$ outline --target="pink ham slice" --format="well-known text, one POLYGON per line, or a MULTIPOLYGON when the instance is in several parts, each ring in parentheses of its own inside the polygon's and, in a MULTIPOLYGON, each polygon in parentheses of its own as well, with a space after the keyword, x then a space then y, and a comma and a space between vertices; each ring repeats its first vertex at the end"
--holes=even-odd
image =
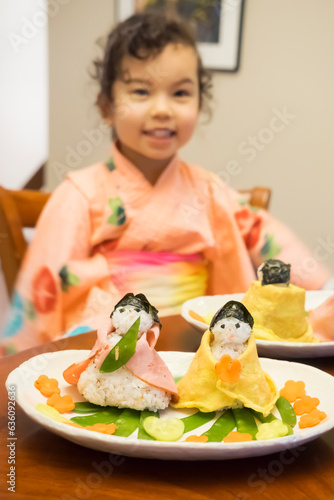
MULTIPOLYGON (((142 335, 142 337, 138 340, 135 353, 125 366, 137 377, 150 385, 166 391, 172 393, 174 397, 175 402, 178 398, 177 389, 172 375, 167 366, 154 349, 160 333, 159 325, 154 324, 152 328, 142 335)), ((95 356, 95 363, 99 369, 112 347, 108 342, 107 337, 109 333, 115 330, 111 318, 97 331, 97 339, 89 356, 88 360, 95 356)), ((79 375, 86 369, 86 365, 82 363, 82 369, 79 375)), ((76 371, 76 378, 78 381, 78 368, 76 371)), ((67 378, 70 379, 70 374, 67 378)))
POLYGON ((310 312, 309 315, 308 320, 312 327, 313 328, 314 336, 324 341, 334 341, 334 294, 322 304, 310 312))

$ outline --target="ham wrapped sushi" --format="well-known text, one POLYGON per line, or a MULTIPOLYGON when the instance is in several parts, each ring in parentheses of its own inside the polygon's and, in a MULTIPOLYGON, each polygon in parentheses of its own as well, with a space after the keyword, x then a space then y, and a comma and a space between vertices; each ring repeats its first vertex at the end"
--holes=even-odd
POLYGON ((66 381, 73 384, 77 384, 78 391, 90 402, 102 406, 111 406, 141 410, 147 409, 151 411, 162 410, 168 406, 173 395, 177 400, 177 389, 171 373, 154 348, 159 336, 161 325, 156 308, 150 304, 145 295, 128 293, 116 305, 109 320, 97 331, 97 340, 87 360, 70 366, 63 374, 66 381))

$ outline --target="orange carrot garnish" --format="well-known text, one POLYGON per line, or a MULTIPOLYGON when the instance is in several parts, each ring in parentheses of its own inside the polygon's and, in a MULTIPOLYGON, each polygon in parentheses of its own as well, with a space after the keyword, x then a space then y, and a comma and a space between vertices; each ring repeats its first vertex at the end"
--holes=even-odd
POLYGON ((200 442, 204 443, 208 441, 208 437, 203 435, 204 436, 191 435, 186 438, 184 442, 200 442))
POLYGON ((295 401, 295 400, 303 397, 306 396, 305 385, 306 384, 302 381, 298 381, 288 380, 285 384, 284 388, 280 390, 280 395, 286 399, 291 403, 295 401))
POLYGON ((75 385, 78 383, 81 373, 87 368, 91 360, 89 358, 81 362, 72 364, 68 368, 64 370, 63 375, 64 378, 66 382, 70 384, 75 385))
POLYGON ((113 423, 111 424, 97 423, 91 426, 86 426, 85 429, 110 435, 114 434, 114 433, 116 430, 116 424, 113 423))
POLYGON ((53 407, 57 409, 60 413, 64 413, 72 410, 76 407, 71 396, 70 395, 62 396, 58 395, 60 394, 54 394, 48 398, 47 403, 48 405, 53 407))
POLYGON ((200 321, 204 323, 206 323, 205 319, 200 315, 194 311, 190 310, 189 311, 189 315, 194 319, 200 321))
POLYGON ((51 380, 48 376, 44 375, 40 375, 36 381, 35 380, 34 385, 43 395, 48 397, 55 393, 60 395, 60 390, 58 386, 58 381, 52 377, 51 380))
POLYGON ((221 381, 226 382, 236 382, 239 380, 240 376, 241 365, 240 361, 236 359, 232 359, 230 355, 226 354, 221 357, 219 362, 215 365, 215 369, 221 381))
POLYGON ((242 442, 251 441, 253 440, 252 436, 248 433, 243 433, 236 431, 231 431, 223 440, 223 442, 227 443, 242 442))
POLYGON ((296 415, 302 415, 306 413, 309 413, 317 407, 320 402, 318 398, 314 397, 313 398, 309 396, 304 396, 303 398, 296 400, 293 406, 293 407, 295 411, 296 415))
POLYGON ((299 428, 303 429, 305 428, 312 427, 317 425, 327 417, 326 413, 317 409, 313 409, 309 414, 306 414, 301 417, 299 421, 299 428))

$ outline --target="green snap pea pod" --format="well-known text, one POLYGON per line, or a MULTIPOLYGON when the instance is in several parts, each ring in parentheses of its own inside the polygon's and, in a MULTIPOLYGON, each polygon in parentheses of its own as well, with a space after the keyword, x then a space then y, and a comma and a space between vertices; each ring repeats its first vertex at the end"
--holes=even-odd
POLYGON ((95 404, 87 402, 77 402, 79 403, 75 403, 75 409, 71 411, 78 413, 89 414, 90 414, 98 412, 105 411, 106 407, 104 406, 95 405, 95 404))
POLYGON ((277 401, 276 402, 276 406, 279 412, 284 423, 288 424, 289 426, 293 428, 296 424, 297 423, 297 419, 296 414, 292 406, 288 400, 283 397, 279 397, 277 401))
POLYGON ((205 413, 200 411, 198 411, 198 412, 190 416, 181 419, 185 426, 184 433, 186 433, 195 429, 208 422, 214 418, 216 413, 214 412, 205 413))
POLYGON ((145 410, 141 412, 139 424, 138 433, 138 439, 155 440, 155 439, 146 432, 143 427, 143 422, 147 417, 152 416, 159 418, 159 412, 154 412, 145 410))
POLYGON ((236 427, 236 423, 235 419, 231 410, 227 410, 214 422, 210 429, 201 435, 208 437, 208 442, 220 442, 236 427))
POLYGON ((271 413, 267 416, 265 418, 263 414, 252 409, 250 409, 250 410, 257 419, 262 423, 269 423, 277 419, 277 417, 276 417, 271 413))
POLYGON ((137 429, 139 425, 141 412, 136 410, 128 409, 124 409, 121 414, 115 422, 116 426, 116 430, 114 434, 115 436, 119 436, 128 437, 137 429))
POLYGON ((110 407, 104 411, 93 413, 95 414, 83 416, 73 417, 70 420, 85 427, 89 425, 93 425, 97 423, 104 423, 106 424, 115 423, 115 422, 121 414, 122 410, 114 407, 110 407))
POLYGON ((290 435, 294 434, 294 432, 292 428, 289 424, 285 423, 286 426, 287 424, 288 430, 288 434, 286 435, 290 435))
POLYGON ((114 371, 126 364, 129 359, 133 356, 135 352, 140 322, 140 316, 137 319, 118 343, 113 347, 104 360, 101 366, 99 371, 103 373, 109 373, 114 371))
POLYGON ((236 421, 237 431, 241 433, 249 433, 255 441, 258 430, 253 414, 248 408, 243 408, 241 409, 234 409, 232 410, 234 417, 236 421))

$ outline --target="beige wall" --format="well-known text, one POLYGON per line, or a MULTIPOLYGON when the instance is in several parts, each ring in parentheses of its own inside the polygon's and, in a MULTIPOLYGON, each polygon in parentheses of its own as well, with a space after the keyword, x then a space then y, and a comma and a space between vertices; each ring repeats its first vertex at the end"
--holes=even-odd
MULTIPOLYGON (((332 219, 334 205, 332 168, 333 162, 334 96, 334 62, 333 58, 334 34, 332 27, 334 16, 334 2, 330 0, 247 0, 245 12, 241 65, 237 74, 215 73, 214 80, 215 93, 214 116, 209 125, 200 126, 192 140, 182 151, 183 158, 217 172, 235 188, 265 185, 273 187, 272 213, 288 225, 316 252, 321 241, 334 242, 334 226, 332 219), (238 166, 230 175, 232 165, 238 166)), ((93 42, 99 35, 108 30, 113 20, 113 3, 109 0, 71 0, 54 19, 50 19, 50 99, 51 103, 50 156, 47 185, 52 188, 64 177, 66 170, 76 165, 82 167, 107 156, 109 140, 106 133, 101 134, 102 145, 84 149, 85 131, 97 130, 101 125, 93 106, 95 92, 86 73, 86 69, 95 53, 93 42), (76 158, 68 156, 68 152, 74 150, 80 153, 76 158)), ((334 249, 329 245, 322 253, 326 263, 334 272, 334 249)), ((99 132, 90 139, 99 143, 99 132)))

